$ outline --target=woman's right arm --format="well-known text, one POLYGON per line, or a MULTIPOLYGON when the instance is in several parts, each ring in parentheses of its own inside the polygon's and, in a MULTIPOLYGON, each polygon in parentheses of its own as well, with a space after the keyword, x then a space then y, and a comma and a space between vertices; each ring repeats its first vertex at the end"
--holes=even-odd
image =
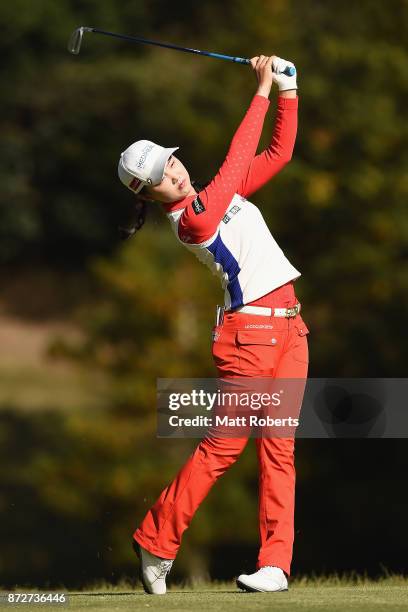
POLYGON ((258 88, 244 117, 231 142, 228 153, 219 171, 207 187, 188 203, 179 221, 178 232, 180 239, 185 242, 200 244, 213 236, 239 186, 248 173, 249 168, 256 152, 261 134, 266 113, 270 103, 268 98, 272 84, 272 63, 273 57, 260 56, 251 59, 251 64, 257 74, 258 82, 258 88))

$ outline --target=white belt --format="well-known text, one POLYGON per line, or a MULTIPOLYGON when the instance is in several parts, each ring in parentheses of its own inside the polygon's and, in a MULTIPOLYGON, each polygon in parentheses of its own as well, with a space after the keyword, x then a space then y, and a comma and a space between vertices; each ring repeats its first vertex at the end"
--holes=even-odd
POLYGON ((284 317, 289 318, 294 317, 300 312, 301 308, 300 302, 294 306, 289 308, 275 308, 256 306, 243 306, 234 311, 240 313, 267 316, 284 317))

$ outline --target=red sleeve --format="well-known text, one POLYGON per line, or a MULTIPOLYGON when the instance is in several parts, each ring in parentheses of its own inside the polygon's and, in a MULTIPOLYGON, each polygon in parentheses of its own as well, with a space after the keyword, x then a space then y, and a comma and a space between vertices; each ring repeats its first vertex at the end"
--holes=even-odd
POLYGON ((240 187, 247 176, 259 142, 266 113, 270 103, 268 99, 255 94, 245 116, 232 139, 228 153, 220 169, 209 185, 198 194, 186 207, 180 219, 178 229, 179 238, 183 241, 198 244, 210 238, 214 233, 235 193, 239 192, 240 187))
POLYGON ((287 98, 279 97, 275 126, 270 145, 261 153, 254 158, 251 163, 247 175, 240 185, 238 192, 246 198, 259 189, 265 184, 285 166, 290 160, 292 156, 296 138, 297 128, 297 120, 298 98, 287 98))

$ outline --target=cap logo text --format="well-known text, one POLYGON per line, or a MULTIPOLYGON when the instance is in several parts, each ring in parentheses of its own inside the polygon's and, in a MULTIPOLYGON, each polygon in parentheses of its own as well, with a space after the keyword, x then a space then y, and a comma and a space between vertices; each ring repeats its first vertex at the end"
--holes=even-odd
POLYGON ((150 151, 154 148, 154 144, 148 144, 142 149, 142 153, 140 157, 138 162, 137 167, 140 168, 143 166, 150 151))

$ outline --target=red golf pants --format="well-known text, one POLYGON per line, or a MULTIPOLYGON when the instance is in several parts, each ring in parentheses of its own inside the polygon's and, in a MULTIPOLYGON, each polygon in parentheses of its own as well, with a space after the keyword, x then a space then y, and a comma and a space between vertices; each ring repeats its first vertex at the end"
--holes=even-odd
MULTIPOLYGON (((307 328, 300 315, 289 319, 238 313, 226 313, 223 324, 214 328, 213 356, 220 378, 239 377, 306 378, 308 366, 307 328)), ((165 489, 133 535, 134 539, 144 548, 158 556, 174 560, 181 543, 182 535, 200 504, 216 481, 237 460, 249 438, 227 438, 207 437, 202 440, 169 486, 165 489)), ((290 574, 294 533, 295 472, 294 463, 294 438, 257 438, 256 443, 259 468, 259 514, 260 546, 257 568, 269 565, 280 567, 285 573, 290 574)), ((281 303, 275 306, 287 306, 281 303)))

